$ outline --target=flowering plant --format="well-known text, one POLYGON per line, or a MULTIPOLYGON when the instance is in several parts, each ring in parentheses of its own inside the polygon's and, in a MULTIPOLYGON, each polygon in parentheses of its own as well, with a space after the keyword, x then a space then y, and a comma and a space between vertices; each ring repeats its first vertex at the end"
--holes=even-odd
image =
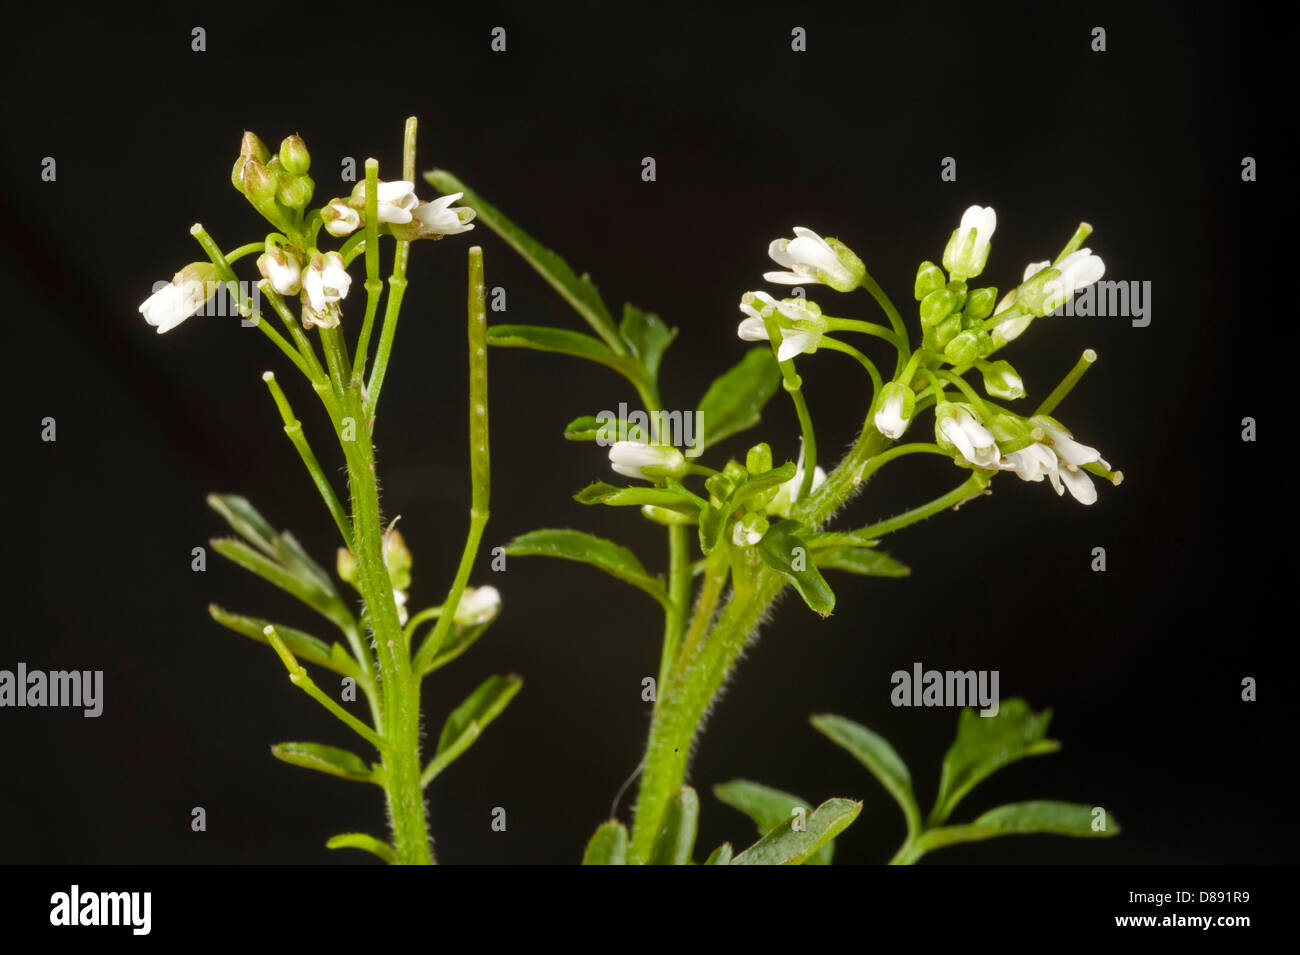
MULTIPOLYGON (((739 339, 766 344, 750 350, 685 412, 666 410, 660 390, 660 363, 677 332, 656 315, 627 304, 618 323, 593 285, 445 170, 425 175, 442 197, 423 202, 415 189, 415 119, 406 126, 402 179, 382 182, 374 159, 349 194, 314 208, 309 153, 299 136, 286 137, 275 156, 252 132, 245 135, 231 181, 274 230, 265 239, 224 251, 200 225, 191 230, 209 260, 188 265, 140 306, 146 321, 165 333, 199 312, 221 289, 303 376, 325 411, 347 468, 350 507, 344 508, 274 373, 263 375, 281 419, 341 538, 335 572, 362 598, 358 614, 331 577, 288 532, 278 532, 242 497, 215 494, 209 501, 239 536, 213 542, 219 553, 297 598, 337 627, 345 642, 329 644, 296 628, 212 606, 214 620, 275 649, 294 683, 376 749, 377 761, 322 743, 282 743, 272 753, 286 762, 382 788, 392 824, 389 839, 347 832, 327 844, 364 849, 392 863, 433 861, 423 790, 501 713, 522 686, 518 676, 491 676, 447 717, 431 758, 425 763, 420 742, 422 678, 463 654, 496 618, 502 601, 495 587, 467 585, 489 515, 487 346, 531 348, 595 361, 619 373, 635 388, 646 409, 622 419, 587 416, 568 423, 565 439, 607 446, 611 469, 634 483, 594 483, 574 495, 580 504, 632 508, 666 529, 668 562, 664 575, 652 574, 630 550, 603 537, 568 529, 540 529, 515 538, 506 554, 554 556, 591 565, 637 587, 661 606, 664 622, 659 670, 648 688, 654 709, 631 828, 615 818, 598 827, 583 856, 590 863, 690 863, 700 802, 684 777, 702 721, 775 600, 789 587, 817 614, 828 616, 837 599, 823 572, 898 577, 909 570, 875 547, 888 535, 985 493, 1002 470, 1090 505, 1098 496, 1089 474, 1118 483, 1122 476, 1051 415, 1097 357, 1090 351, 1032 412, 1005 404, 1026 397, 1020 375, 998 352, 1103 273, 1102 261, 1081 245, 1092 229, 1082 223, 1055 259, 1030 265, 1010 293, 970 285, 985 269, 997 223, 992 208, 968 208, 937 264, 923 261, 914 278, 920 340, 850 247, 803 227, 771 243, 769 282, 795 287, 787 299, 752 290, 740 297, 739 339), (595 335, 538 325, 486 325, 482 251, 470 248, 468 305, 471 510, 459 566, 442 604, 409 612, 413 559, 395 524, 382 518, 371 434, 405 291, 411 242, 463 234, 477 218, 537 269, 588 324, 595 335), (822 349, 848 355, 864 370, 872 386, 860 431, 844 458, 825 471, 797 366, 822 349), (952 491, 894 517, 836 531, 827 525, 885 464, 918 452, 940 456, 969 474, 952 491), (779 456, 766 441, 753 444, 743 457, 705 465, 701 455, 725 439, 759 424, 762 409, 780 389, 791 399, 801 429, 798 453, 779 456), (807 297, 805 286, 870 294, 889 323, 831 316, 807 297), (312 679, 303 663, 334 672, 365 695, 371 721, 358 719, 312 679), (895 352, 888 376, 847 338, 859 334, 885 342, 895 352), (359 322, 344 314, 357 258, 364 258, 364 303, 359 322), (234 272, 237 261, 254 254, 261 278, 250 291, 234 272), (933 439, 896 443, 932 408, 933 439), (380 276, 380 238, 394 244, 386 295, 380 276), (277 332, 259 305, 264 298, 285 331, 277 332), (983 394, 966 378, 978 371, 983 394)), ((1118 831, 1103 809, 1058 802, 1028 802, 999 807, 964 825, 948 825, 949 815, 970 789, 1003 764, 1058 747, 1045 737, 1050 716, 1013 699, 980 716, 964 711, 931 814, 922 817, 905 763, 883 738, 841 716, 816 716, 814 726, 865 764, 902 807, 909 832, 894 861, 910 862, 943 845, 1019 831, 1108 836, 1118 831)), ((785 792, 740 780, 715 788, 718 798, 751 816, 761 832, 759 842, 739 853, 726 843, 706 857, 712 864, 829 862, 835 837, 857 818, 861 803, 836 797, 815 806, 785 792)))

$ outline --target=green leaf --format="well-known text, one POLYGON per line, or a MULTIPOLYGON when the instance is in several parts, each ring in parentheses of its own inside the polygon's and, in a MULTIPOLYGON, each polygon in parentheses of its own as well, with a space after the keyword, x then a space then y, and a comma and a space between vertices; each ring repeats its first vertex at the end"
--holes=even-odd
POLYGON ((444 724, 434 757, 426 768, 422 778, 425 786, 465 751, 481 734, 483 729, 500 714, 522 687, 522 678, 512 674, 505 676, 493 676, 488 678, 450 714, 444 724))
POLYGON ((1108 838, 1118 834, 1121 828, 1108 813, 1095 817, 1091 806, 1053 801, 1029 801, 1001 806, 984 813, 971 824, 940 827, 928 830, 917 842, 918 847, 926 851, 957 843, 977 841, 1005 835, 1022 834, 1051 834, 1083 838, 1108 838), (1094 830, 1094 818, 1106 825, 1104 830, 1094 830))
MULTIPOLYGON (((745 814, 755 823, 760 836, 774 829, 781 823, 792 821, 796 807, 807 810, 810 805, 808 801, 787 792, 742 779, 713 786, 713 793, 720 801, 745 814)), ((828 842, 809 859, 807 864, 830 864, 833 854, 833 842, 828 842)))
POLYGON ((781 466, 758 475, 748 476, 734 488, 722 505, 716 508, 710 507, 701 514, 699 536, 702 552, 707 553, 717 546, 730 518, 748 499, 761 492, 777 486, 791 479, 797 470, 794 462, 787 462, 781 466))
POLYGON ((821 568, 845 571, 862 575, 889 577, 904 577, 910 575, 910 568, 886 554, 864 547, 836 547, 824 549, 815 549, 811 551, 815 565, 821 568))
POLYGON ((712 852, 705 861, 704 865, 729 865, 733 857, 733 848, 730 842, 721 845, 712 852))
POLYGON ((262 553, 240 540, 229 538, 211 539, 210 544, 216 552, 292 595, 334 623, 346 633, 356 629, 356 620, 336 592, 323 589, 314 582, 262 553))
POLYGON ((579 313, 607 344, 621 342, 611 314, 588 276, 578 277, 560 256, 544 247, 447 170, 433 170, 425 175, 426 180, 443 193, 464 193, 460 204, 474 209, 478 219, 510 245, 579 313))
POLYGON ((900 806, 906 818, 909 834, 914 835, 921 830, 921 813, 913 792, 912 780, 907 766, 891 745, 882 737, 863 726, 840 716, 825 714, 811 717, 812 725, 835 743, 845 749, 869 769, 900 806))
POLYGON ((513 556, 549 556, 587 563, 645 591, 667 606, 668 600, 665 589, 661 581, 649 575, 641 563, 631 551, 606 539, 582 532, 568 529, 542 529, 519 536, 506 546, 506 554, 513 556))
POLYGON ((587 845, 581 865, 626 865, 626 855, 629 837, 626 828, 616 820, 611 820, 598 827, 587 845))
POLYGON ((956 739, 944 758, 937 799, 929 821, 931 826, 943 823, 964 796, 980 782, 999 769, 1022 758, 1056 752, 1061 743, 1045 738, 1052 715, 1051 709, 1035 714, 1024 699, 1012 699, 1000 703, 997 715, 981 718, 973 708, 961 711, 956 739))
POLYGON ((392 846, 372 836, 362 833, 345 833, 334 836, 327 841, 326 845, 328 849, 352 848, 370 852, 389 864, 397 864, 397 855, 392 846))
POLYGON ((667 806, 661 826, 650 855, 649 865, 687 865, 691 863, 691 856, 695 842, 698 822, 699 806, 698 796, 692 787, 683 786, 667 806))
POLYGON ((812 552, 794 530, 800 526, 795 521, 784 520, 773 523, 756 546, 758 554, 765 564, 786 578, 795 588, 809 608, 825 617, 833 611, 835 604, 835 595, 817 568, 816 561, 812 559, 812 552))
POLYGON ((620 333, 630 350, 644 370, 649 381, 656 381, 663 353, 676 336, 676 329, 669 329, 656 314, 643 312, 631 304, 625 304, 620 333))
POLYGON ((702 439, 701 450, 713 445, 736 433, 754 426, 760 421, 762 409, 777 391, 781 378, 778 364, 768 347, 752 349, 744 358, 712 383, 698 405, 700 434, 702 439))
POLYGON ((360 666, 340 644, 328 645, 323 641, 305 632, 263 619, 232 613, 215 604, 209 604, 209 613, 215 621, 233 631, 244 635, 264 645, 270 645, 265 633, 266 626, 273 626, 290 651, 301 661, 313 663, 344 675, 360 679, 360 666))
POLYGON ((601 363, 617 370, 625 376, 637 382, 639 372, 636 366, 625 357, 617 355, 606 345, 598 339, 582 333, 563 329, 539 326, 501 324, 489 327, 487 333, 488 343, 501 347, 520 347, 549 352, 565 354, 601 363))
POLYGON ((287 763, 355 781, 378 782, 371 767, 359 756, 349 751, 327 745, 314 743, 290 742, 271 746, 272 755, 287 763))
POLYGON ((235 495, 209 494, 207 500, 208 505, 218 512, 236 532, 264 555, 282 566, 305 583, 327 593, 338 594, 328 573, 308 555, 293 535, 287 531, 278 534, 246 498, 235 495))
POLYGON ((619 487, 603 482, 598 482, 588 486, 573 496, 580 503, 589 505, 598 504, 613 506, 640 506, 651 505, 670 509, 694 516, 699 513, 701 506, 699 499, 677 489, 641 486, 631 487, 619 487))
POLYGON ((836 837, 855 820, 862 808, 862 803, 842 798, 831 798, 805 817, 803 830, 794 830, 792 820, 784 820, 761 839, 732 860, 731 865, 800 865, 836 837))

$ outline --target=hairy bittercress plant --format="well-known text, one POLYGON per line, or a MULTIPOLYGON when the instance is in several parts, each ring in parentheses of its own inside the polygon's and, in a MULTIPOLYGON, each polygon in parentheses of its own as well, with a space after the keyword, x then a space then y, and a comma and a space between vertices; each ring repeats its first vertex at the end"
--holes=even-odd
POLYGON ((392 863, 429 863, 433 859, 423 789, 468 747, 519 691, 517 676, 491 676, 447 717, 431 760, 421 765, 420 696, 423 679, 467 650, 497 615, 501 601, 494 587, 466 588, 488 515, 489 479, 486 322, 482 252, 470 248, 468 305, 471 505, 470 526, 457 573, 443 603, 409 615, 406 606, 413 559, 394 523, 381 518, 372 431, 400 313, 411 242, 454 235, 470 230, 474 211, 452 205, 459 195, 419 201, 414 186, 416 121, 406 123, 402 181, 381 182, 376 159, 365 161, 365 178, 348 195, 311 209, 314 188, 306 144, 294 134, 273 155, 255 134, 246 132, 231 182, 274 228, 265 238, 224 252, 199 224, 191 229, 210 261, 188 265, 141 306, 145 319, 161 333, 176 328, 225 288, 246 322, 258 328, 305 378, 325 411, 347 467, 350 507, 345 510, 274 373, 263 375, 292 442, 340 535, 337 574, 361 594, 360 614, 289 532, 278 533, 244 498, 214 495, 208 500, 240 536, 211 542, 219 553, 302 601, 340 629, 346 645, 324 641, 298 629, 211 606, 216 621, 273 647, 297 685, 374 748, 379 758, 373 763, 350 751, 317 743, 282 743, 271 749, 280 760, 340 777, 375 784, 385 792, 391 827, 391 842, 356 832, 333 837, 328 846, 362 848, 392 863), (342 675, 344 702, 364 691, 371 721, 360 720, 312 679, 303 662, 342 675), (371 370, 365 374, 385 283, 380 280, 380 236, 394 240, 393 262, 371 370), (364 313, 347 323, 342 308, 353 284, 348 268, 364 255, 364 313), (235 273, 236 262, 254 253, 262 278, 252 290, 235 273), (260 310, 260 299, 267 300, 289 338, 276 331, 260 310), (342 241, 329 250, 322 232, 342 241), (350 350, 344 327, 356 333, 350 350), (433 620, 421 640, 417 631, 433 620), (299 297, 297 314, 288 300, 299 297))
MULTIPOLYGON (((997 220, 992 208, 969 207, 936 264, 923 261, 914 282, 921 334, 916 346, 901 314, 848 245, 802 227, 770 244, 769 255, 782 269, 764 275, 770 283, 869 292, 890 325, 830 315, 803 294, 781 300, 760 290, 741 297, 740 339, 766 342, 721 376, 691 408, 697 431, 684 454, 682 412, 665 412, 659 385, 660 360, 677 333, 656 316, 627 304, 617 324, 594 286, 444 170, 425 176, 437 189, 461 193, 482 220, 526 259, 586 321, 598 337, 552 327, 497 325, 487 331, 493 345, 539 349, 595 361, 616 370, 635 387, 646 409, 616 421, 588 416, 569 423, 565 438, 607 444, 613 472, 639 482, 630 486, 596 482, 574 495, 581 504, 639 508, 645 518, 667 526, 667 578, 651 574, 628 548, 577 530, 544 529, 522 535, 505 548, 508 554, 554 556, 591 564, 643 590, 663 607, 664 635, 651 724, 631 833, 616 819, 601 826, 587 847, 585 862, 689 863, 694 845, 699 797, 683 780, 702 719, 774 601, 788 586, 823 617, 831 614, 836 600, 822 570, 881 576, 908 574, 901 563, 873 548, 885 536, 983 494, 1000 470, 1052 487, 1090 505, 1097 496, 1088 472, 1118 484, 1123 477, 1051 415, 1095 359, 1091 350, 1038 406, 1026 414, 1005 403, 1025 397, 1021 377, 997 352, 1104 272, 1102 261, 1081 245, 1092 229, 1083 223, 1055 258, 1027 266, 1019 285, 999 300, 996 288, 971 285, 984 270, 997 220), (818 464, 818 444, 795 362, 822 350, 844 353, 862 366, 873 388, 863 424, 850 450, 828 474, 818 464), (826 524, 885 464, 918 452, 944 457, 969 474, 954 490, 895 517, 844 530, 827 530, 826 524), (768 443, 753 444, 744 458, 706 466, 697 457, 710 446, 758 423, 761 409, 779 388, 792 400, 802 433, 798 459, 778 464, 768 443), (843 336, 861 334, 886 342, 895 352, 889 376, 843 336), (934 411, 933 436, 896 444, 928 408, 934 411), (974 371, 982 378, 983 395, 966 378, 974 371), (693 560, 690 537, 695 536, 701 556, 693 560)), ((1033 715, 1021 700, 990 721, 967 713, 949 757, 934 812, 923 822, 905 765, 888 744, 870 731, 837 717, 818 717, 815 725, 867 765, 905 809, 909 836, 894 861, 910 862, 938 846, 1010 832, 1052 832, 1089 837, 1117 832, 1102 809, 1043 802, 1000 807, 962 828, 943 825, 956 802, 973 784, 1010 759, 1056 748, 1042 738, 1050 714, 1033 715)), ((855 819, 861 804, 834 798, 809 813, 799 798, 739 780, 717 794, 756 820, 764 839, 733 859, 729 844, 711 853, 708 863, 828 861, 831 839, 855 819)))

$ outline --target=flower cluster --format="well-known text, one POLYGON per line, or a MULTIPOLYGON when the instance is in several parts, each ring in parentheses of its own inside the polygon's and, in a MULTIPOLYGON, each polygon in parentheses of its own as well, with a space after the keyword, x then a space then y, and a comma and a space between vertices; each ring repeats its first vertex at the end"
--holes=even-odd
MULTIPOLYGON (((231 178, 233 184, 276 230, 265 241, 226 256, 214 255, 211 263, 192 263, 140 305, 141 314, 161 333, 171 330, 199 311, 223 284, 237 289, 237 279, 229 266, 249 250, 260 252, 255 262, 268 290, 281 297, 300 296, 302 327, 335 328, 341 323, 341 301, 347 296, 351 283, 347 268, 364 246, 357 236, 338 250, 322 250, 317 244, 321 229, 338 239, 350 236, 366 225, 367 183, 358 182, 348 197, 332 199, 319 209, 308 209, 316 186, 309 174, 310 158, 305 142, 297 134, 285 138, 274 156, 253 132, 245 132, 231 178)), ((457 193, 426 201, 417 198, 413 182, 380 182, 376 190, 377 220, 383 232, 403 241, 437 239, 471 230, 474 210, 453 205, 463 194, 457 193)))

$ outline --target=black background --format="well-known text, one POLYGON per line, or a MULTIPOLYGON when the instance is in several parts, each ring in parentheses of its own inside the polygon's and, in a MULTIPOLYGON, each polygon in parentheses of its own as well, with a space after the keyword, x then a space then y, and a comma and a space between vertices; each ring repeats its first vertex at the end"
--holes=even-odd
MULTIPOLYGON (((203 500, 209 490, 243 493, 328 563, 335 537, 257 376, 285 361, 238 321, 198 319, 158 337, 135 310, 153 284, 201 255, 186 229, 198 220, 228 249, 267 231, 227 179, 245 127, 272 143, 297 130, 312 148, 318 201, 350 188, 333 182, 343 156, 379 158, 385 178, 397 178, 403 117, 420 116, 419 168, 448 167, 597 283, 612 306, 630 299, 681 329, 662 376, 667 407, 686 408, 744 351, 735 336, 740 293, 762 286, 767 241, 803 224, 848 242, 914 323, 910 289, 917 262, 936 258, 967 204, 995 205, 1000 222, 985 280, 1007 288, 1028 261, 1050 257, 1084 218, 1110 278, 1153 283, 1151 326, 1105 317, 1043 321, 1006 351, 1037 399, 1090 347, 1102 357, 1058 415, 1128 478, 1090 508, 1005 477, 990 497, 892 538, 888 550, 914 568, 908 580, 837 578, 838 611, 826 622, 786 598, 712 714, 692 772, 703 799, 700 848, 751 837, 750 822, 707 795, 712 784, 743 775, 820 800, 838 794, 867 800, 860 821, 839 840, 838 862, 883 861, 904 832, 897 809, 866 771, 808 727, 809 713, 838 712, 881 731, 911 765, 922 803, 931 798, 956 713, 890 707, 890 672, 911 667, 1000 669, 1002 693, 1054 708, 1063 752, 1004 770, 966 800, 960 819, 1005 801, 1050 797, 1107 806, 1125 828, 1118 840, 1005 839, 930 856, 942 862, 1252 862, 1284 859, 1291 836, 1272 831, 1290 764, 1289 575, 1276 546, 1294 525, 1281 415, 1269 414, 1291 357, 1284 334, 1286 259, 1274 264, 1259 230, 1281 210, 1281 154, 1272 153, 1266 27, 1214 6, 900 5, 748 8, 734 15, 688 8, 361 6, 342 11, 262 2, 221 18, 196 5, 160 12, 58 9, 14 29, 6 64, 4 181, 5 595, 0 667, 104 669, 106 706, 99 720, 68 710, 0 710, 0 862, 367 862, 322 847, 339 830, 384 831, 380 794, 275 762, 267 745, 300 738, 353 746, 346 731, 290 686, 272 653, 211 623, 208 602, 312 628, 316 624, 280 595, 211 554, 206 574, 190 571, 190 550, 225 529, 203 500), (1239 440, 1243 416, 1260 420, 1260 443, 1239 440), (1261 182, 1240 182, 1244 155, 1259 159, 1261 182), (1239 700, 1245 675, 1260 680, 1259 703, 1239 700), (808 52, 790 52, 791 27, 808 29, 808 52), (489 31, 505 26, 509 51, 491 53, 489 31), (957 158, 958 182, 939 181, 943 156, 957 158), (1107 548, 1108 572, 1089 571, 1094 546, 1107 548), (57 418, 57 443, 39 440, 44 416, 57 418), (1107 52, 1090 51, 1092 27, 1107 28, 1107 52), (207 832, 190 831, 193 806, 207 809, 207 832), (194 25, 207 29, 207 52, 190 51, 194 25), (57 158, 57 182, 40 181, 44 156, 57 158), (656 158, 657 182, 640 180, 643 156, 656 158)), ((632 513, 585 511, 569 495, 609 472, 600 450, 560 439, 565 422, 636 398, 612 372, 560 357, 499 350, 492 354, 494 513, 473 582, 499 586, 505 613, 473 652, 425 684, 428 733, 488 673, 519 672, 527 685, 505 714, 429 792, 433 832, 443 862, 572 862, 639 758, 649 714, 639 683, 658 666, 658 611, 646 597, 577 565, 521 557, 493 576, 485 550, 537 526, 575 526, 616 538, 662 568, 663 534, 632 513), (489 829, 494 806, 508 809, 508 832, 489 829)), ((376 431, 385 503, 416 554, 415 607, 442 600, 467 524, 463 252, 473 240, 485 247, 488 283, 508 289, 506 321, 579 327, 579 320, 514 253, 485 229, 412 249, 412 280, 376 431)), ((828 352, 800 365, 826 453, 850 441, 870 399, 859 368, 828 352)), ((938 458, 917 457, 888 468, 847 516, 858 525, 934 497, 962 477, 938 458)), ((725 444, 736 455, 760 437, 793 455, 798 426, 778 395, 760 427, 725 444)), ((289 393, 330 467, 328 429, 297 381, 289 393)), ((862 293, 834 312, 876 317, 862 293)))

